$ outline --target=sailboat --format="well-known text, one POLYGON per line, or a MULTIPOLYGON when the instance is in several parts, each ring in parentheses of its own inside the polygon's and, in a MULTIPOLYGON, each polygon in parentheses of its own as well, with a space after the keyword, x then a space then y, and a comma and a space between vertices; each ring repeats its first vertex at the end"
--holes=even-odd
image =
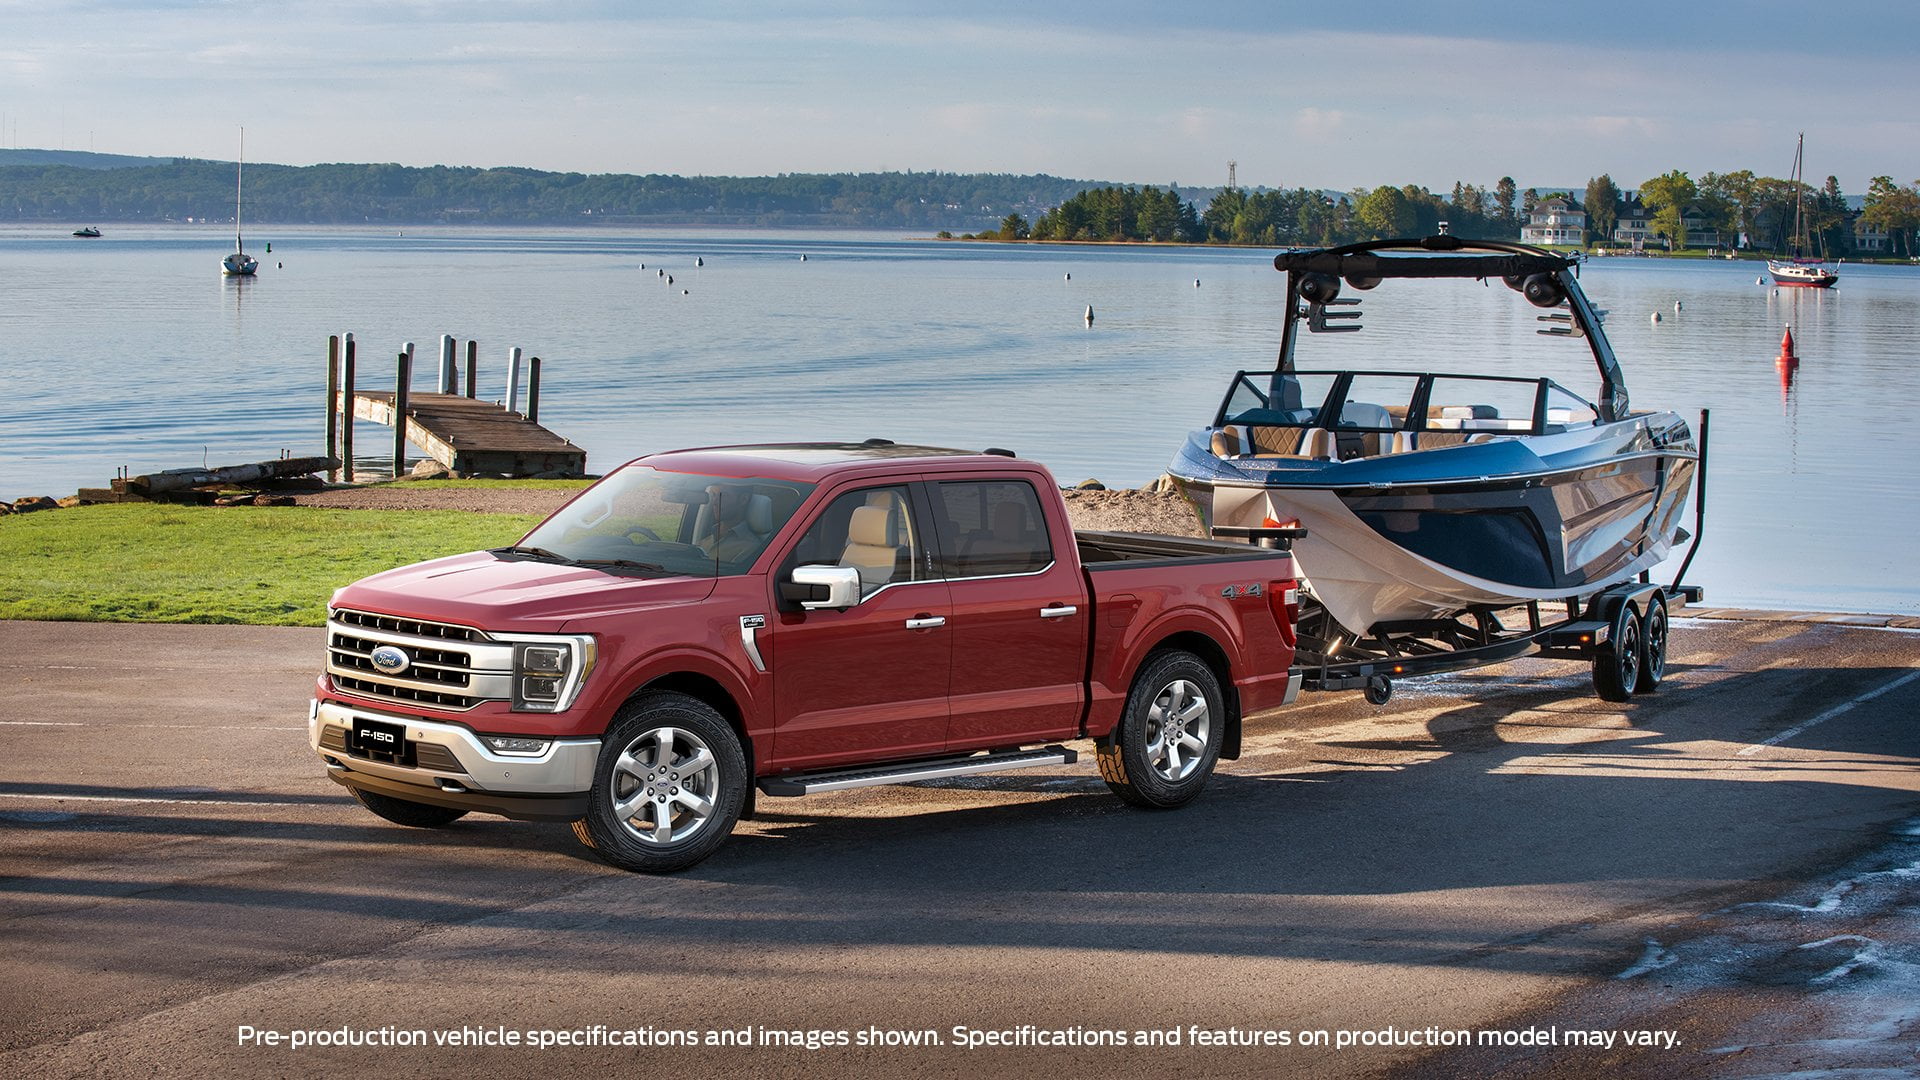
POLYGON ((236 247, 234 252, 225 256, 222 261, 222 273, 227 276, 253 276, 258 268, 258 260, 245 253, 241 237, 241 195, 243 178, 244 148, 244 128, 241 128, 240 154, 236 164, 236 247))
POLYGON ((1811 247, 1804 208, 1806 186, 1803 181, 1803 160, 1804 136, 1802 132, 1797 142, 1791 179, 1796 195, 1795 222, 1792 243, 1793 257, 1789 260, 1768 260, 1768 271, 1776 286, 1827 288, 1835 284, 1838 278, 1837 272, 1824 265, 1823 260, 1800 254, 1811 247))

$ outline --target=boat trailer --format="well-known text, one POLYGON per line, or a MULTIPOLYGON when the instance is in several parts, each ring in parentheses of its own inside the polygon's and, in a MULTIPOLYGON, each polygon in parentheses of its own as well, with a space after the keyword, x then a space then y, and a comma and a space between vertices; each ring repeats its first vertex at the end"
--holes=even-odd
MULTIPOLYGON (((1664 676, 1671 608, 1702 601, 1702 587, 1683 583, 1703 532, 1709 415, 1702 411, 1695 485, 1695 521, 1687 552, 1671 584, 1655 584, 1645 570, 1635 579, 1564 598, 1564 617, 1549 622, 1540 600, 1508 605, 1471 607, 1446 618, 1379 623, 1360 635, 1340 626, 1306 590, 1302 590, 1294 670, 1307 691, 1363 690, 1367 701, 1380 706, 1391 698, 1394 679, 1445 673, 1496 664, 1531 655, 1591 663, 1596 693, 1604 700, 1620 702, 1656 688, 1664 676)), ((1211 529, 1212 534, 1285 551, 1308 532, 1306 528, 1222 526, 1211 529)))

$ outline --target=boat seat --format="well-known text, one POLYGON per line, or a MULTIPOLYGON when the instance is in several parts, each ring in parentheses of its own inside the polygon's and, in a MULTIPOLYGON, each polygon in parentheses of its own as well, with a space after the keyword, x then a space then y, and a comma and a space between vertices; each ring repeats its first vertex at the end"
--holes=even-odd
POLYGON ((1410 451, 1436 449, 1490 441, 1496 437, 1493 432, 1472 432, 1452 430, 1448 431, 1427 431, 1402 433, 1409 437, 1409 444, 1406 449, 1410 451))
POLYGON ((1259 458, 1292 457, 1326 459, 1332 457, 1333 434, 1325 429, 1270 425, 1230 425, 1214 430, 1211 443, 1214 456, 1226 458, 1251 456, 1259 458))

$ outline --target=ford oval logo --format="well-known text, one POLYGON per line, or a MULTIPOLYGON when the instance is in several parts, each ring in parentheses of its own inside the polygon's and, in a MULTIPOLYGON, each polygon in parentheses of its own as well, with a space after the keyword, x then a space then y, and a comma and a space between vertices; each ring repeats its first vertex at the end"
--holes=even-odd
POLYGON ((410 665, 410 658, 406 651, 398 647, 390 645, 382 645, 372 652, 369 659, 373 667, 379 672, 389 675, 397 675, 406 671, 410 665))

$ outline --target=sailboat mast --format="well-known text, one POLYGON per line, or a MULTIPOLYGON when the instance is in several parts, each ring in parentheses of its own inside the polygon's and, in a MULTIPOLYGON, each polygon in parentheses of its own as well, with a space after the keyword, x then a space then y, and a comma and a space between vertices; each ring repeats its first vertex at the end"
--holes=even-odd
POLYGON ((1796 195, 1796 213, 1794 231, 1791 243, 1792 255, 1797 258, 1802 254, 1802 241, 1805 234, 1804 223, 1804 201, 1805 187, 1803 175, 1803 162, 1804 132, 1797 136, 1795 157, 1791 175, 1796 195))
POLYGON ((240 130, 240 137, 239 158, 236 164, 236 253, 244 251, 241 239, 241 203, 242 183, 244 164, 244 126, 240 130))

